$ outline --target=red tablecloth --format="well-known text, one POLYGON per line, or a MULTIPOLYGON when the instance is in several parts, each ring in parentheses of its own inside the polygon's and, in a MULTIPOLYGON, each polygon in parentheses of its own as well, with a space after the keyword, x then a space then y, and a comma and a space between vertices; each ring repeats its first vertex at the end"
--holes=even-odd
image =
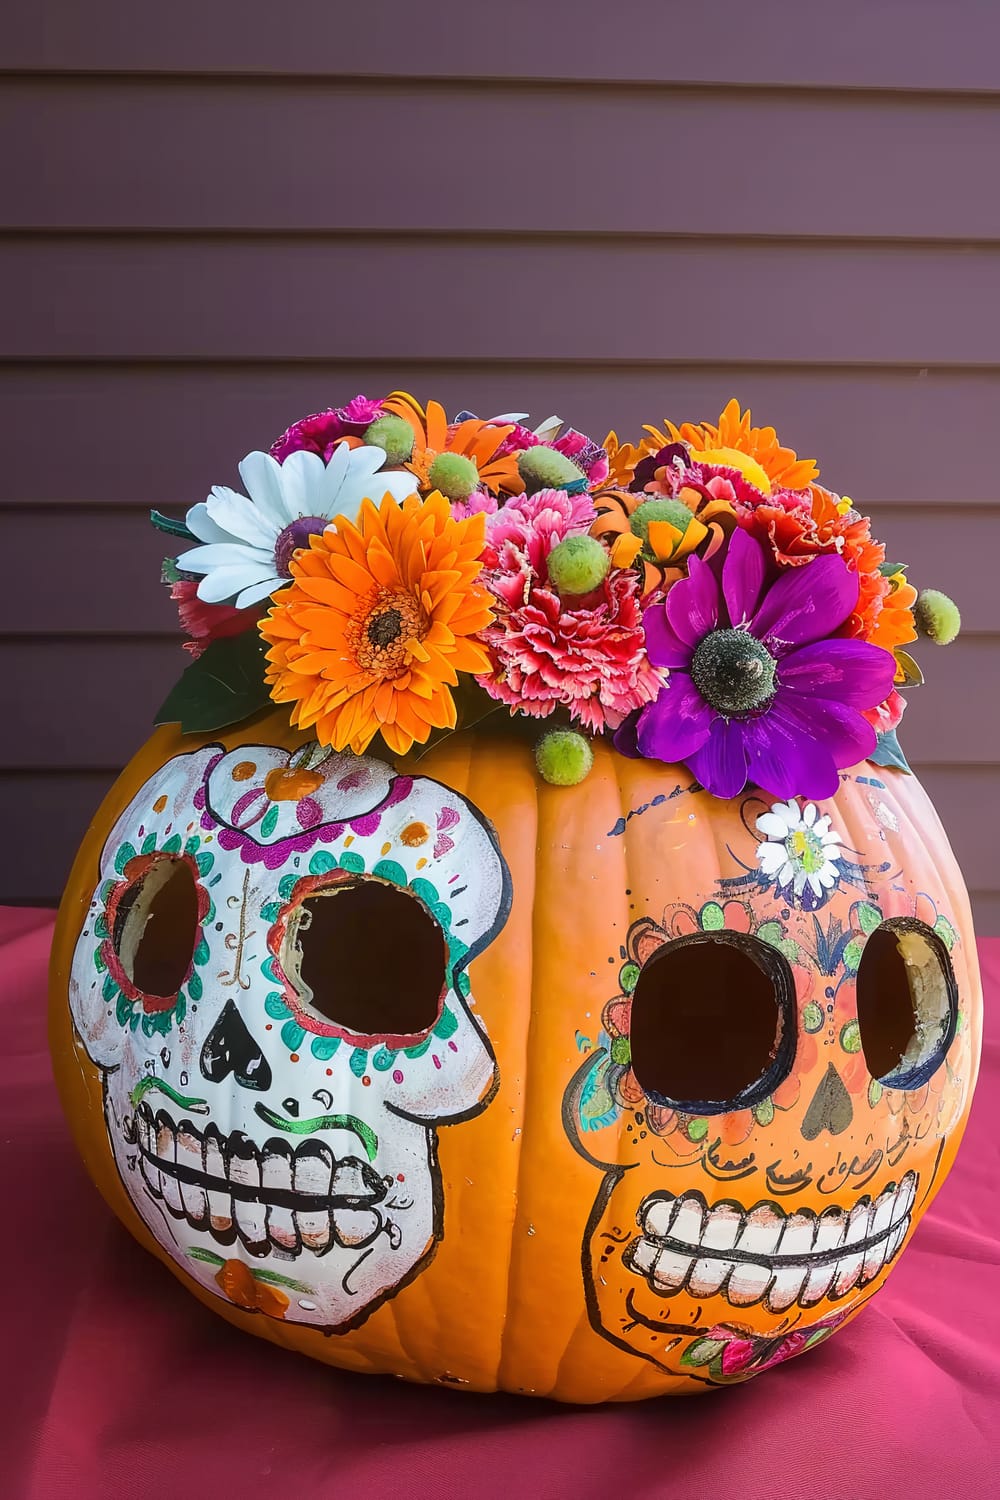
POLYGON ((0 1496, 3 1500, 294 1497, 391 1496, 395 1500, 543 1500, 705 1496, 718 1500, 939 1500, 1000 1495, 1000 1013, 1000 939, 982 943, 987 997, 987 1041, 979 1090, 959 1162, 884 1291, 862 1317, 823 1347, 742 1387, 705 1398, 575 1410, 520 1398, 474 1396, 343 1374, 249 1338, 208 1313, 113 1220, 77 1161, 52 1085, 45 1043, 45 972, 52 922, 49 912, 0 910, 0 1274, 5 1380, 0 1414, 0 1496))

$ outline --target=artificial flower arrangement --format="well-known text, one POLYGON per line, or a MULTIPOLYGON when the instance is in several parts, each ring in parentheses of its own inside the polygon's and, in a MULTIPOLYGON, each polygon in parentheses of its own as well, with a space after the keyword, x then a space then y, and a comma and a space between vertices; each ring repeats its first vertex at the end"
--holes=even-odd
POLYGON ((818 483, 818 472, 731 401, 717 422, 650 425, 635 446, 609 433, 601 446, 555 417, 531 430, 521 412, 483 420, 463 411, 450 422, 440 404, 395 391, 383 400, 362 396, 294 423, 266 452, 252 452, 239 466, 245 493, 218 485, 179 522, 153 512, 153 523, 186 545, 163 565, 193 660, 157 717, 192 731, 218 730, 275 703, 289 706, 291 722, 334 750, 361 754, 380 737, 389 752, 405 755, 496 712, 545 725, 535 751, 540 776, 555 784, 576 784, 591 768, 593 737, 609 736, 621 754, 686 765, 706 791, 735 798, 750 782, 779 798, 833 796, 841 770, 866 759, 907 769, 896 735, 907 689, 923 680, 907 648, 920 634, 944 645, 959 631, 958 610, 939 590, 917 591, 851 502, 818 483))

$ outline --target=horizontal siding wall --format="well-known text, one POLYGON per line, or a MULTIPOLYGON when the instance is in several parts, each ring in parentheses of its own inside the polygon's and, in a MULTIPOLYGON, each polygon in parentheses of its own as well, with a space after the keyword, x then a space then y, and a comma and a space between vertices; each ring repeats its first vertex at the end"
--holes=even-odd
POLYGON ((0 473, 0 637, 8 699, 0 724, 0 799, 20 857, 0 880, 0 900, 55 900, 86 822, 184 663, 169 599, 155 581, 165 542, 145 520, 151 504, 179 514, 297 416, 351 396, 401 386, 474 410, 556 412, 594 434, 634 435, 643 420, 713 416, 734 393, 872 513, 892 557, 961 600, 966 630, 948 654, 921 650, 929 685, 911 695, 903 739, 955 842, 984 931, 1000 932, 1000 711, 998 694, 1000 499, 995 436, 1000 405, 1000 195, 990 189, 1000 157, 1000 7, 851 2, 828 14, 784 0, 760 14, 729 0, 694 8, 641 2, 595 13, 582 30, 567 5, 507 7, 495 36, 456 3, 423 14, 392 0, 379 22, 306 3, 293 29, 263 0, 152 12, 137 29, 122 4, 15 6, 5 39, 0 124, 7 148, 0 202, 0 423, 8 437, 0 473))

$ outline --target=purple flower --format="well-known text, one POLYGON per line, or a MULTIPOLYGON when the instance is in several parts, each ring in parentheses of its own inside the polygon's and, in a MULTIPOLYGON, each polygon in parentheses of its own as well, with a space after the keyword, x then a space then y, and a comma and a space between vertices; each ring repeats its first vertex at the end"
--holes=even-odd
POLYGON ((707 791, 724 799, 738 795, 750 780, 781 799, 803 796, 819 800, 837 792, 839 770, 867 758, 875 748, 876 734, 862 714, 883 701, 892 689, 895 666, 891 653, 867 643, 835 636, 858 602, 859 580, 838 555, 823 555, 768 582, 769 559, 764 547, 740 529, 732 534, 719 580, 711 565, 693 556, 687 578, 675 583, 664 602, 647 607, 643 620, 649 658, 655 666, 670 668, 669 684, 616 734, 615 744, 623 753, 687 765, 707 791))

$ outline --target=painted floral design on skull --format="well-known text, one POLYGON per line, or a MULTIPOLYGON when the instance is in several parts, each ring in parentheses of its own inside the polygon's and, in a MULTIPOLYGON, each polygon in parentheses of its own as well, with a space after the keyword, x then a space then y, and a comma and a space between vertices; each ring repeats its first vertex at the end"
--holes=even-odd
POLYGON ((443 1193, 436 1153, 436 1129, 479 1113, 496 1093, 497 1071, 489 1041, 471 1011, 469 963, 503 927, 510 905, 510 879, 491 827, 463 797, 426 777, 398 775, 386 764, 308 745, 293 753, 267 745, 211 746, 170 759, 142 788, 116 822, 101 857, 100 880, 74 954, 70 991, 73 1022, 103 1079, 106 1125, 118 1171, 137 1211, 165 1250, 205 1286, 245 1309, 339 1333, 357 1325, 426 1266, 443 1232, 443 1193))
MULTIPOLYGON (((758 793, 745 798, 740 814, 746 841, 729 845, 712 889, 677 891, 661 911, 633 919, 619 956, 618 991, 606 1001, 597 1038, 577 1039, 587 1055, 566 1089, 563 1120, 575 1149, 604 1174, 584 1235, 583 1268, 590 1322, 605 1339, 674 1373, 711 1384, 743 1379, 816 1345, 880 1287, 935 1186, 945 1141, 963 1109, 975 1074, 974 1048, 960 1006, 970 989, 964 952, 941 888, 921 887, 894 861, 885 830, 899 829, 904 814, 879 776, 849 774, 881 810, 864 852, 855 849, 836 798, 822 806, 791 801, 771 808, 758 793)), ((670 831, 703 816, 696 789, 674 800, 670 831)))

